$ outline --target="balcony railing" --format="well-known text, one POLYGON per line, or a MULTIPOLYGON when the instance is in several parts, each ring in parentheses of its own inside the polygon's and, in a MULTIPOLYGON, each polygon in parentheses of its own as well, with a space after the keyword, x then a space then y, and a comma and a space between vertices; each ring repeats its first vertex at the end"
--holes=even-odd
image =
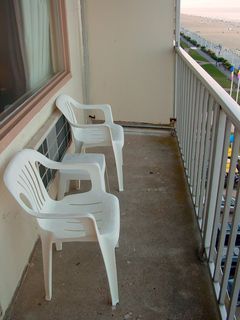
POLYGON ((202 238, 202 254, 208 263, 222 319, 232 320, 237 317, 240 300, 239 292, 240 288, 240 264, 239 260, 240 234, 239 230, 240 216, 240 184, 236 182, 237 163, 240 152, 240 106, 181 48, 176 48, 176 90, 175 99, 177 123, 176 131, 180 149, 191 194, 202 238))

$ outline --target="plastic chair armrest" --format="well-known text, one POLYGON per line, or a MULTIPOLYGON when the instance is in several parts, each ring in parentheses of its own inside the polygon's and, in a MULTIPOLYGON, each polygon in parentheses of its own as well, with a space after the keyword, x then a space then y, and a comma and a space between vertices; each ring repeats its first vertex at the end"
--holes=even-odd
POLYGON ((112 113, 111 106, 107 104, 100 104, 92 105, 78 104, 75 106, 79 109, 84 110, 101 110, 104 114, 104 119, 106 123, 112 124, 113 122, 113 118, 112 113))
MULTIPOLYGON (((110 126, 106 123, 100 124, 75 124, 70 122, 70 125, 74 128, 84 130, 98 129, 101 132, 105 134, 106 138, 112 140, 112 135, 110 126)), ((85 142, 82 134, 80 132, 80 137, 79 141, 85 142)), ((75 132, 74 137, 78 139, 78 137, 76 133, 75 132)))
MULTIPOLYGON (((79 213, 79 209, 78 208, 78 212, 73 212, 67 213, 70 211, 66 211, 62 213, 56 212, 48 212, 46 213, 42 212, 37 214, 36 218, 41 219, 73 219, 90 218, 90 219, 95 221, 96 224, 95 218, 93 215, 85 213, 79 213)), ((63 205, 63 210, 65 209, 63 205)))
POLYGON ((107 128, 110 130, 110 128, 108 124, 107 123, 97 124, 79 124, 73 123, 69 121, 70 125, 75 128, 87 129, 91 128, 89 129, 92 129, 94 125, 94 128, 100 128, 98 129, 107 128))

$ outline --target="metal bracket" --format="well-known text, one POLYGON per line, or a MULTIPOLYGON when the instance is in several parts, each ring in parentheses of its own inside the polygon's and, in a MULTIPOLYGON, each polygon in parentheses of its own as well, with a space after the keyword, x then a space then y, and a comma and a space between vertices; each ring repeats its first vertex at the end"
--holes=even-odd
POLYGON ((175 134, 175 124, 177 120, 176 118, 170 118, 171 133, 172 136, 175 136, 176 132, 175 134))
POLYGON ((198 248, 197 251, 197 255, 198 259, 202 262, 200 263, 204 263, 207 262, 207 258, 206 254, 205 249, 202 243, 201 243, 198 248))

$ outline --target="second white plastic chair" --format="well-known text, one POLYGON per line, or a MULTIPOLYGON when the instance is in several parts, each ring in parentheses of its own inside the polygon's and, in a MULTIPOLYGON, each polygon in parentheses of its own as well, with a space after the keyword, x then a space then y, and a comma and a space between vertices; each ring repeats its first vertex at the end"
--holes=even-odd
POLYGON ((119 191, 123 191, 123 158, 122 151, 124 144, 124 133, 123 129, 120 125, 114 124, 110 105, 84 105, 79 103, 68 95, 63 94, 58 97, 56 101, 56 104, 59 109, 64 115, 70 124, 75 145, 75 152, 81 152, 81 148, 88 148, 102 146, 112 146, 114 154, 117 172, 119 191), (105 122, 100 124, 81 124, 77 115, 79 110, 101 110, 104 114, 105 122))

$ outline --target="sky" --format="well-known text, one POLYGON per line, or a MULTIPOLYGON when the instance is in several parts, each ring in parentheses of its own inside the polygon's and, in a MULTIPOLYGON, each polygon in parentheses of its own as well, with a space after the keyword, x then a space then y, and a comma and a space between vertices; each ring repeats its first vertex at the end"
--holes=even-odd
POLYGON ((181 12, 185 14, 203 16, 215 18, 226 19, 230 21, 240 21, 240 0, 180 0, 181 2, 181 12))
POLYGON ((240 0, 181 0, 181 4, 182 8, 224 8, 239 8, 240 10, 240 0))

